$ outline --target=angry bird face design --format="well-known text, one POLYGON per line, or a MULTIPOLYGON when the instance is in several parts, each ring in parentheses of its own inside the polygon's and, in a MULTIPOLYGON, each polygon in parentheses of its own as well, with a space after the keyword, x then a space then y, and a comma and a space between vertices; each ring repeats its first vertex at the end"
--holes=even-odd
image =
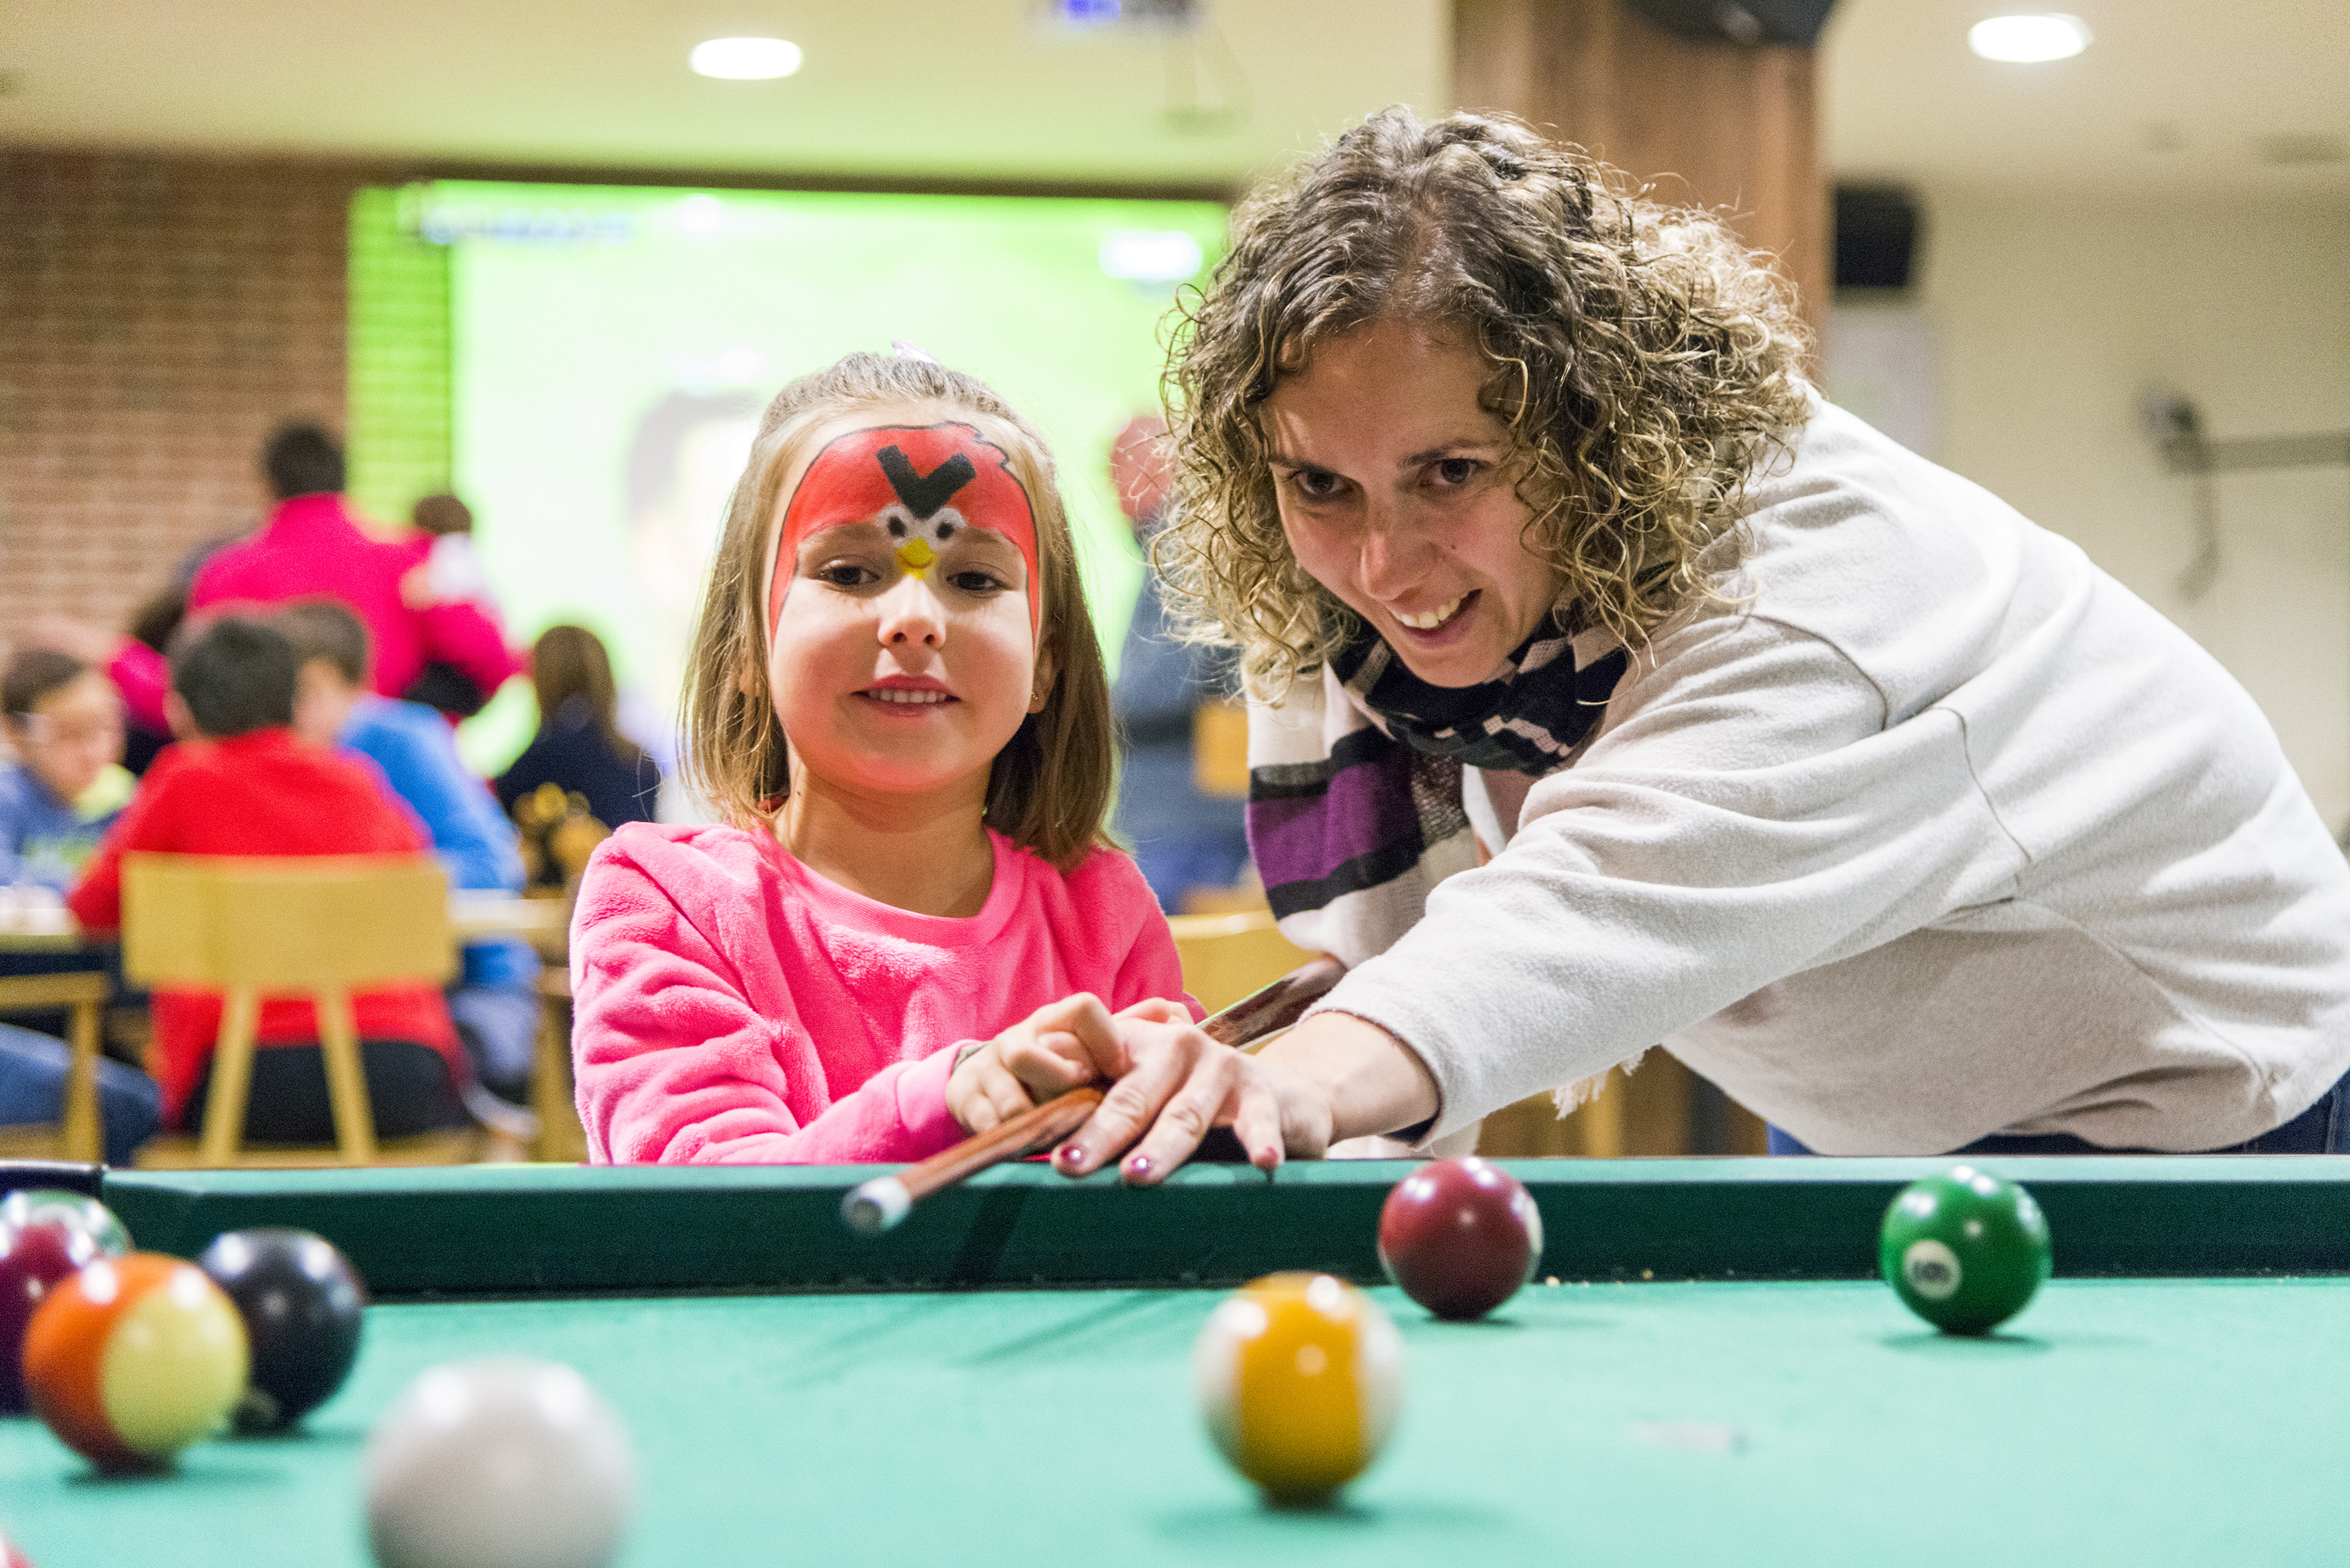
POLYGON ((945 423, 923 427, 883 426, 847 432, 827 444, 808 465, 787 507, 769 587, 769 633, 771 642, 800 547, 808 535, 826 528, 870 523, 881 526, 895 544, 894 556, 902 573, 919 576, 927 573, 961 529, 976 528, 998 532, 1017 547, 1024 564, 1032 634, 1039 624, 1040 584, 1034 516, 1026 493, 1011 471, 1006 454, 967 423, 945 423))

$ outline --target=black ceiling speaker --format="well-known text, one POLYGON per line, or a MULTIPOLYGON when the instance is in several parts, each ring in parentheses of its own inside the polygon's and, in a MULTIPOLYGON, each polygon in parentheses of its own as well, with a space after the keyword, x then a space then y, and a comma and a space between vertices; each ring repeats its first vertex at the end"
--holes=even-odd
POLYGON ((1835 285, 1837 288, 1905 289, 1910 286, 1920 223, 1918 201, 1911 192, 1900 186, 1839 184, 1834 193, 1835 285))
POLYGON ((1743 46, 1781 45, 1809 47, 1815 43, 1834 0, 1627 0, 1633 9, 1669 30, 1690 36, 1731 41, 1743 46))

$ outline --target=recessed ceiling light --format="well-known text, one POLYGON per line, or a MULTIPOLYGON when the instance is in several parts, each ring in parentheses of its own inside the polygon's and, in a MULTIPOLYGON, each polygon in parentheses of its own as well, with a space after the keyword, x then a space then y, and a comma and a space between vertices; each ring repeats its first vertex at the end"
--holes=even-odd
POLYGON ((800 68, 804 55, 798 45, 773 37, 725 37, 708 40, 693 47, 688 59, 691 69, 702 76, 727 79, 770 79, 790 76, 800 68))
POLYGON ((2080 54, 2092 40, 2088 27, 2078 18, 2066 14, 2007 15, 1979 22, 1968 33, 1971 51, 1984 58, 2004 62, 2036 63, 2069 57, 2080 54))

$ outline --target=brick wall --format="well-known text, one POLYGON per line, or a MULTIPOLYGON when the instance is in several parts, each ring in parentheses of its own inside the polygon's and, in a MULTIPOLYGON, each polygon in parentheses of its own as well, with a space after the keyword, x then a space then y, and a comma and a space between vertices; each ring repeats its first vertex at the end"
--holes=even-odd
POLYGON ((0 150, 0 642, 32 615, 60 610, 119 626, 195 542, 249 528, 267 501, 255 467, 259 443, 279 420, 309 416, 340 430, 345 417, 345 230, 351 191, 380 172, 356 165, 223 161, 0 150))

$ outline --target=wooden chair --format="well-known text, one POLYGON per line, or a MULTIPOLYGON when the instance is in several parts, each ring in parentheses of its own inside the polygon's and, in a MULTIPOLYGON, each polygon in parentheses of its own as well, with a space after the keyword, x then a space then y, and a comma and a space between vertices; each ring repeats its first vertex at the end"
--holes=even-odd
POLYGON ((69 1046, 71 1054, 58 1124, 0 1127, 0 1158, 55 1158, 88 1164, 99 1163, 102 1148, 97 1077, 100 1034, 100 1011, 109 998, 109 981, 102 971, 0 977, 0 1012, 67 1009, 70 1018, 69 1046))
POLYGON ((531 1083, 532 1109, 537 1119, 539 1129, 534 1157, 542 1162, 583 1163, 588 1158, 587 1139, 575 1102, 569 1037, 571 994, 567 968, 550 968, 541 972, 536 984, 542 1010, 531 1083))
POLYGON ((1193 764, 1195 787, 1205 796, 1245 799, 1249 785, 1247 756, 1247 711, 1238 701, 1212 700, 1201 702, 1193 711, 1193 764))
POLYGON ((159 1137, 141 1150, 140 1164, 173 1167, 363 1165, 462 1162, 474 1158, 480 1138, 472 1128, 380 1143, 376 1136, 351 1002, 351 992, 391 983, 442 985, 457 969, 444 871, 428 857, 218 857, 133 854, 123 860, 123 955, 126 976, 143 987, 220 992, 224 1002, 201 1137, 159 1137), (266 993, 307 993, 315 1002, 337 1141, 333 1148, 244 1150, 243 1142, 261 998, 266 993))

